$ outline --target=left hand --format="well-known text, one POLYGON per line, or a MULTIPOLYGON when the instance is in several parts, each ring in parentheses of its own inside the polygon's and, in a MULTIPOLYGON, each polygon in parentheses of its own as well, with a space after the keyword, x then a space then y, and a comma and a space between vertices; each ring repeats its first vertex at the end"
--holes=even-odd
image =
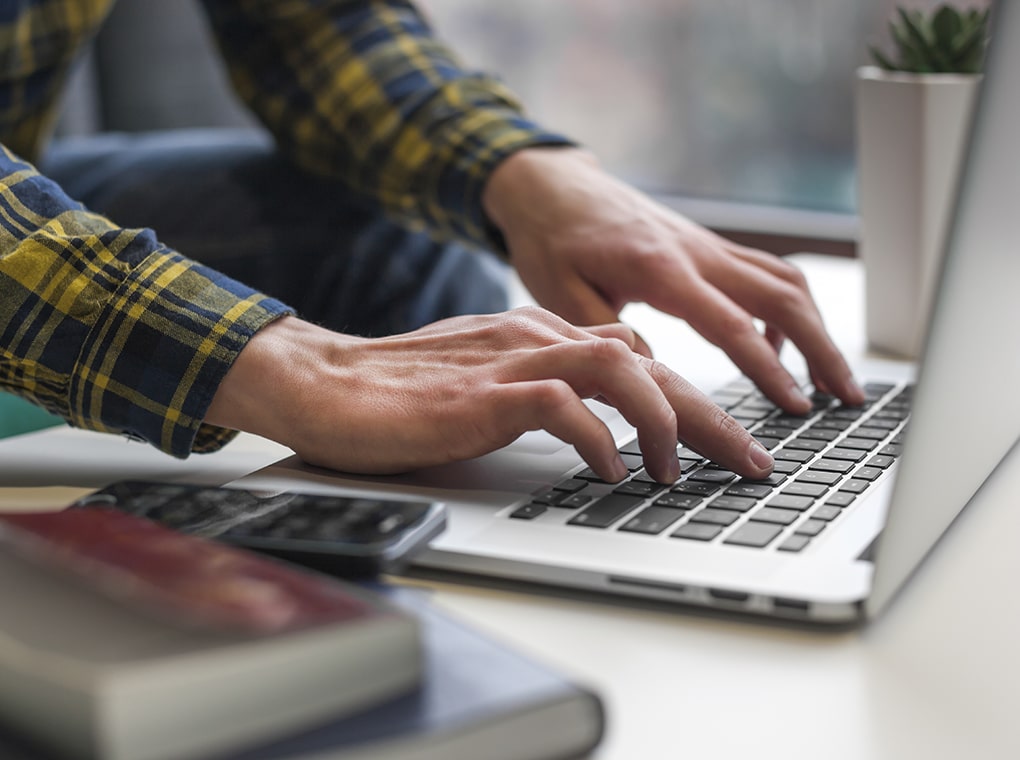
POLYGON ((815 386, 853 405, 865 400, 844 358, 830 339, 801 272, 774 255, 737 245, 683 217, 601 170, 592 156, 582 150, 536 148, 519 151, 499 165, 488 182, 482 199, 487 213, 504 234, 514 267, 538 303, 577 325, 615 323, 622 307, 638 300, 689 322, 699 333, 726 352, 735 363, 774 402, 790 413, 807 413, 810 403, 778 358, 779 349, 788 336, 804 355, 815 386), (764 321, 764 332, 757 331, 753 318, 764 321))

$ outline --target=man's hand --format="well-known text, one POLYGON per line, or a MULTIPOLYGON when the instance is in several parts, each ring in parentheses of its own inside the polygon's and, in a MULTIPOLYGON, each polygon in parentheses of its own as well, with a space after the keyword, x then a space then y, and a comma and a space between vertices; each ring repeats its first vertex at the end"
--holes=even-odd
POLYGON ((500 314, 448 319, 407 334, 370 340, 337 334, 289 316, 262 328, 242 351, 216 393, 205 420, 209 423, 256 433, 287 445, 309 463, 351 472, 390 473, 475 457, 506 445, 528 430, 544 429, 571 445, 602 478, 615 483, 627 474, 608 429, 581 400, 597 396, 614 405, 637 430, 648 473, 663 483, 678 479, 677 439, 745 477, 765 477, 771 470, 772 458, 740 425, 674 372, 633 350, 636 338, 631 329, 617 323, 582 330, 545 310, 531 307, 500 314))
POLYGON ((727 353, 743 373, 753 380, 771 400, 792 413, 806 413, 811 404, 778 360, 778 351, 787 335, 804 355, 816 386, 850 403, 863 403, 863 395, 840 352, 830 340, 801 272, 774 256, 731 243, 675 213, 601 170, 590 155, 578 149, 536 149, 522 150, 501 163, 487 183, 483 201, 487 213, 504 234, 512 260, 522 280, 540 304, 575 324, 615 323, 624 304, 640 301, 688 321, 696 330, 727 353), (755 316, 765 323, 764 335, 755 328, 755 316))

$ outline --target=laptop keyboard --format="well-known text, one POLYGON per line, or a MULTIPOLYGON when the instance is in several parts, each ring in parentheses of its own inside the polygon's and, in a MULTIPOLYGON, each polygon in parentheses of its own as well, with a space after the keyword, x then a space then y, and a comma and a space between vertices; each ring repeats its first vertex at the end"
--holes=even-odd
POLYGON ((786 414, 761 394, 746 378, 739 378, 711 396, 773 454, 776 468, 766 480, 745 480, 681 446, 677 448, 683 475, 672 485, 658 483, 645 473, 636 440, 619 449, 630 473, 624 482, 613 484, 604 482, 589 468, 582 468, 552 486, 532 495, 529 502, 516 507, 508 514, 512 519, 533 520, 549 513, 572 512, 566 520, 568 526, 659 536, 664 534, 681 541, 716 542, 742 547, 800 553, 889 470, 901 453, 903 435, 909 416, 913 386, 871 382, 865 385, 866 402, 852 408, 825 394, 812 394, 813 411, 803 417, 786 414))

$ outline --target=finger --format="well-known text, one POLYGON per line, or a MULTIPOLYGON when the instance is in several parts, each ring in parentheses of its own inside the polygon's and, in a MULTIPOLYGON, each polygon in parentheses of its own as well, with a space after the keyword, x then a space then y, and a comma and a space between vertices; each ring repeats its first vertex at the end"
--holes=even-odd
POLYGON ((642 363, 648 360, 638 356, 622 341, 601 339, 569 342, 524 354, 513 369, 522 379, 556 378, 563 380, 581 397, 600 397, 619 410, 622 416, 637 430, 639 443, 648 473, 661 482, 674 482, 679 476, 679 465, 676 454, 676 418, 674 410, 655 381, 649 376, 642 363))
POLYGON ((598 337, 607 338, 616 338, 622 340, 635 352, 647 358, 653 358, 651 350, 647 343, 636 330, 623 323, 618 322, 611 324, 590 326, 583 329, 598 337))
POLYGON ((762 478, 771 473, 773 466, 772 458, 762 445, 749 434, 746 429, 687 381, 660 362, 643 360, 649 374, 661 389, 677 413, 677 436, 687 447, 740 475, 751 478, 762 478))
POLYGON ((800 272, 786 264, 784 269, 771 262, 769 271, 747 261, 761 259, 765 254, 756 257, 744 251, 741 258, 729 260, 729 271, 719 278, 720 288, 726 295, 788 336, 803 354, 812 375, 847 403, 861 404, 865 398, 844 358, 827 333, 820 314, 800 272), (783 271, 781 276, 774 275, 772 271, 783 271))
POLYGON ((627 477, 628 471, 617 450, 612 434, 606 426, 584 403, 568 383, 557 379, 507 383, 499 387, 497 398, 492 407, 501 420, 513 420, 522 426, 521 431, 542 429, 575 448, 583 460, 606 482, 617 482, 627 477))
POLYGON ((811 408, 811 403, 804 395, 799 385, 782 365, 772 345, 755 327, 750 315, 709 283, 703 281, 700 287, 694 287, 688 297, 690 307, 687 319, 698 332, 725 351, 743 373, 753 380, 770 399, 789 413, 804 414, 811 408))
POLYGON ((784 333, 773 325, 767 324, 764 333, 765 338, 773 348, 778 356, 780 355, 782 348, 785 343, 786 337, 784 333))
POLYGON ((588 326, 581 328, 595 337, 606 339, 615 339, 623 341, 632 351, 636 344, 637 336, 634 330, 626 324, 618 322, 608 324, 588 326))

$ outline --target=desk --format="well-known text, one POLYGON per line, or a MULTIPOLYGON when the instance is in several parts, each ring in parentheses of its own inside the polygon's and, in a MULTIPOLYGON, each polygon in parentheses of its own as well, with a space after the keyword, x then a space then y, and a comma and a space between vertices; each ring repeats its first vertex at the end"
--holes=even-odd
MULTIPOLYGON (((1015 714, 1020 706, 1020 597, 1014 589, 1020 574, 1020 508, 1020 451, 1013 451, 882 618, 863 630, 846 632, 813 631, 639 603, 627 604, 592 596, 560 595, 429 582, 437 604, 598 689, 608 708, 608 732, 596 760, 656 760, 660 758, 759 758, 827 760, 985 759, 1020 758, 1020 727, 1015 714)), ((176 462, 147 447, 111 437, 60 428, 0 441, 0 508, 53 506, 117 477, 156 477, 212 483, 229 481, 289 454, 284 447, 246 435, 222 452, 176 462)), ((857 262, 806 256, 798 259, 820 301, 831 332, 853 361, 865 358, 861 312, 862 278, 857 262)), ((733 374, 723 355, 694 337, 686 327, 642 307, 628 307, 627 315, 664 359, 701 386, 710 387, 733 374)))

